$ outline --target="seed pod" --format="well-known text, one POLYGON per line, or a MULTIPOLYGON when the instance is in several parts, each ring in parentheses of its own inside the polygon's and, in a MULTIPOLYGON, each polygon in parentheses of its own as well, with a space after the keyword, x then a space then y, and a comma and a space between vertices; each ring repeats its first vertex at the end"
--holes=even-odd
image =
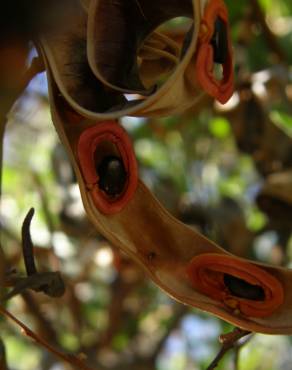
POLYGON ((125 130, 116 121, 106 121, 104 122, 98 122, 96 125, 89 127, 83 131, 78 140, 78 158, 86 186, 87 191, 97 209, 104 214, 114 214, 121 211, 128 203, 134 195, 138 181, 138 175, 136 159, 131 142, 125 130))
POLYGON ((196 76, 199 83, 210 95, 214 97, 222 104, 227 103, 233 92, 234 80, 232 54, 231 42, 229 30, 228 13, 223 0, 212 0, 206 5, 203 16, 201 20, 201 26, 199 34, 199 46, 197 51, 196 66, 196 76), (216 71, 216 66, 217 62, 222 67, 220 75, 216 71))
POLYGON ((114 156, 106 156, 102 161, 97 168, 97 172, 99 177, 99 181, 98 183, 100 188, 107 193, 107 195, 114 197, 120 195, 124 189, 127 177, 126 171, 121 158, 114 156))
POLYGON ((261 301, 265 299, 265 295, 264 291, 262 287, 258 285, 251 284, 242 279, 241 279, 229 274, 224 274, 224 283, 225 285, 228 289, 231 294, 236 297, 241 298, 257 301, 261 301))
POLYGON ((228 39, 226 23, 219 17, 217 17, 215 23, 214 27, 214 31, 211 41, 210 39, 210 43, 213 47, 214 54, 213 57, 214 62, 220 64, 224 64, 226 61, 228 53, 228 39))
POLYGON ((222 304, 229 309, 235 311, 237 315, 242 315, 250 317, 265 317, 270 315, 284 302, 284 291, 281 281, 279 280, 262 266, 258 266, 245 260, 234 256, 214 253, 203 253, 194 257, 190 262, 187 268, 187 273, 193 287, 200 292, 222 304))

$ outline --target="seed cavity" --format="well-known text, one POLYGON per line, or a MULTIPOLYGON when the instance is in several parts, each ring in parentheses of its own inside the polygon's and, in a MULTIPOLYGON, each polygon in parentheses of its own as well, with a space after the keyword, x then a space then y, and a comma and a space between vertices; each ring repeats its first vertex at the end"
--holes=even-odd
POLYGON ((229 274, 224 274, 224 283, 225 285, 228 289, 230 293, 231 294, 236 297, 251 300, 258 301, 262 301, 265 299, 265 295, 264 290, 261 286, 257 285, 254 285, 249 283, 244 280, 229 274))
POLYGON ((96 169, 99 177, 98 185, 108 196, 113 197, 119 196, 123 192, 127 178, 127 174, 122 160, 119 157, 110 155, 112 156, 107 156, 103 158, 101 162, 98 164, 96 169))
POLYGON ((225 22, 219 17, 217 17, 215 22, 213 35, 210 41, 211 46, 212 45, 214 53, 213 59, 215 63, 220 64, 224 64, 226 61, 228 53, 228 46, 227 27, 225 22))

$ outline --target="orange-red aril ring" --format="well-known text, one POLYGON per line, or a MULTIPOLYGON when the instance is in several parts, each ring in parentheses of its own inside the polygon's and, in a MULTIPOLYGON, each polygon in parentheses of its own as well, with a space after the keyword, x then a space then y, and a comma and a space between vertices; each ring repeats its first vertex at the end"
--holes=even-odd
POLYGON ((230 38, 227 9, 223 1, 224 0, 210 0, 205 9, 201 23, 198 44, 198 48, 196 62, 196 68, 197 80, 206 92, 218 100, 222 104, 226 103, 233 94, 234 84, 232 49, 230 38), (215 73, 215 64, 222 66, 222 78, 216 78, 215 73))
POLYGON ((187 274, 193 287, 202 293, 220 302, 234 313, 240 315, 244 315, 250 317, 265 317, 270 315, 283 303, 284 293, 281 283, 272 275, 265 270, 253 264, 232 256, 211 253, 207 253, 196 256, 192 259, 187 268, 187 274))
POLYGON ((125 130, 116 121, 108 121, 98 123, 94 126, 87 129, 80 135, 78 143, 78 158, 82 174, 86 184, 87 191, 89 191, 93 201, 98 210, 104 214, 113 214, 122 210, 128 203, 135 193, 138 181, 137 164, 131 142, 125 130))

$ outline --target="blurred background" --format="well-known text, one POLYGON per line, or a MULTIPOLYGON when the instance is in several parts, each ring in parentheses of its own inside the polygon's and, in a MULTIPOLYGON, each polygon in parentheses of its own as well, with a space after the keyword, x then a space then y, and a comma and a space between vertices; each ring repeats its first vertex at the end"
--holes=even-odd
MULTIPOLYGON (((132 370, 205 370, 219 350, 218 335, 232 330, 232 326, 210 315, 177 303, 155 286, 138 266, 112 246, 97 233, 87 219, 81 201, 78 186, 66 154, 51 123, 45 72, 35 77, 13 108, 5 134, 1 218, 2 245, 10 271, 25 274, 21 246, 21 225, 29 209, 34 206, 36 213, 31 226, 36 261, 39 271, 61 271, 66 287, 64 296, 56 299, 29 290, 9 300, 5 306, 17 317, 42 337, 61 350, 83 355, 93 369, 132 370)), ((235 1, 227 0, 234 46, 236 87, 234 95, 225 106, 218 104, 208 97, 204 97, 199 105, 181 115, 161 119, 123 118, 122 123, 132 138, 139 165, 140 177, 171 213, 236 255, 292 268, 292 4, 291 0, 263 0, 235 1)), ((230 352, 220 361, 218 369, 283 370, 292 369, 291 336, 268 336, 256 334, 243 347, 230 352)), ((25 337, 16 326, 0 316, 1 353, 6 349, 7 368, 11 370, 62 370, 71 368, 25 337)), ((165 25, 164 30, 172 37, 179 40, 186 31, 187 23, 184 19, 175 19, 165 25)), ((30 59, 36 52, 31 47, 30 59)))

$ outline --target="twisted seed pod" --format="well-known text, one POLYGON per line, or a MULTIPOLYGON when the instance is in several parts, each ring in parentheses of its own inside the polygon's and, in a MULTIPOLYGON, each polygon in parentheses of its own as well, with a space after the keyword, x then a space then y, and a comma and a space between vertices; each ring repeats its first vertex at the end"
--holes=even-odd
POLYGON ((77 148, 80 137, 88 131, 93 130, 92 122, 84 120, 81 116, 79 125, 73 127, 69 120, 68 105, 59 95, 58 88, 49 75, 50 97, 53 120, 57 131, 69 155, 77 177, 85 209, 90 219, 100 233, 116 246, 133 258, 147 273, 150 278, 163 290, 180 302, 202 309, 246 330, 268 333, 288 334, 292 332, 292 320, 291 316, 292 302, 292 294, 289 284, 292 278, 292 270, 285 269, 244 260, 227 253, 217 245, 178 221, 167 212, 140 180, 128 201, 121 209, 110 214, 105 213, 99 206, 95 199, 80 165, 77 148), (216 280, 210 280, 210 274, 203 273, 203 285, 207 283, 209 288, 202 288, 194 277, 196 272, 205 271, 204 265, 210 266, 210 257, 217 271, 217 260, 221 265, 219 273, 225 294, 221 295, 222 289, 216 288, 216 280), (234 278, 243 280, 243 284, 258 286, 251 296, 242 298, 237 296, 242 294, 234 284, 234 278), (232 276, 233 281, 228 280, 224 279, 224 273, 232 276), (261 289, 265 290, 263 299, 261 289))

